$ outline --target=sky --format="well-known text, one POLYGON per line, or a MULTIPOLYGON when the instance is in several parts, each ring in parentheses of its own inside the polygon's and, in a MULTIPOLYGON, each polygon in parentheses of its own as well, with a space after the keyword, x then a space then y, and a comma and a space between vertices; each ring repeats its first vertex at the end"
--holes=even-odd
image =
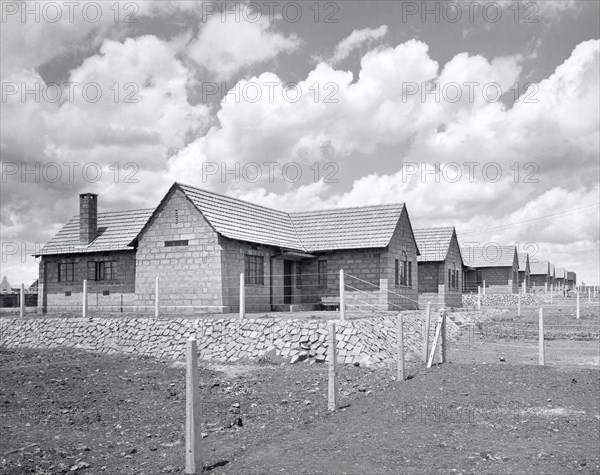
POLYGON ((13 285, 37 279, 39 260, 33 256, 78 210, 78 193, 90 192, 99 194, 99 212, 155 207, 175 180, 285 211, 405 202, 414 228, 452 225, 462 245, 517 245, 519 251, 577 273, 578 283, 599 284, 600 127, 599 68, 600 2, 580 0, 518 1, 389 2, 385 1, 303 2, 20 2, 2 1, 1 40, 2 100, 0 118, 2 271, 13 285))

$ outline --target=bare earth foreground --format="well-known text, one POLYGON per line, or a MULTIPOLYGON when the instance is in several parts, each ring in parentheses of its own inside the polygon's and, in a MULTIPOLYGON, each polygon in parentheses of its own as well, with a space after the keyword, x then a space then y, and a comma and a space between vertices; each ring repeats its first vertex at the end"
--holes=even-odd
MULTIPOLYGON (((426 370, 421 363, 408 366, 411 379, 401 383, 394 380, 394 369, 340 368, 341 410, 333 414, 326 411, 327 370, 325 365, 301 363, 294 365, 266 362, 256 365, 200 366, 205 469, 216 474, 313 473, 317 474, 438 473, 599 473, 600 419, 600 378, 597 341, 551 341, 548 348, 549 367, 531 365, 535 352, 533 342, 487 343, 467 341, 454 343, 449 352, 450 363, 426 370), (582 348, 575 353, 564 348, 582 348), (517 351, 510 344, 525 347, 517 351)), ((157 474, 183 472, 184 456, 185 394, 183 365, 178 362, 122 356, 99 356, 77 350, 4 350, 0 352, 0 395, 1 413, 0 472, 5 473, 157 474)))

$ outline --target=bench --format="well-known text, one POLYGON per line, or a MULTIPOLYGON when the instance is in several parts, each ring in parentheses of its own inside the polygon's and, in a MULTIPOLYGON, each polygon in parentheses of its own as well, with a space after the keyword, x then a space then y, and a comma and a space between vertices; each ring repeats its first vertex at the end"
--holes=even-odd
POLYGON ((324 310, 339 310, 340 302, 340 298, 338 297, 322 297, 321 300, 321 309, 324 310))

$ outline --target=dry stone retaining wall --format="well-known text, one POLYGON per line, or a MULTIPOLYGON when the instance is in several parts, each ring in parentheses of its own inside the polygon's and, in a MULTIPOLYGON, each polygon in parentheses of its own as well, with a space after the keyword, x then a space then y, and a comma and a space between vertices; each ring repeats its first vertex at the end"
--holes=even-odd
MULTIPOLYGON (((0 342, 3 347, 53 348, 59 346, 74 347, 100 353, 125 353, 135 355, 177 359, 184 357, 186 340, 191 336, 197 338, 200 359, 235 362, 241 359, 255 359, 270 355, 286 358, 293 362, 310 358, 320 361, 327 361, 328 322, 323 320, 302 320, 267 318, 239 320, 227 319, 178 318, 170 319, 138 318, 95 318, 91 319, 75 318, 46 317, 42 318, 0 318, 0 342)), ((359 320, 336 321, 338 345, 338 362, 346 364, 358 364, 366 366, 387 366, 395 357, 397 331, 396 317, 387 315, 359 320)), ((404 334, 407 359, 414 359, 421 351, 424 314, 409 311, 404 318, 404 334)), ((458 338, 459 328, 448 319, 447 335, 450 340, 458 338)), ((432 318, 430 338, 434 336, 436 318, 432 318)))

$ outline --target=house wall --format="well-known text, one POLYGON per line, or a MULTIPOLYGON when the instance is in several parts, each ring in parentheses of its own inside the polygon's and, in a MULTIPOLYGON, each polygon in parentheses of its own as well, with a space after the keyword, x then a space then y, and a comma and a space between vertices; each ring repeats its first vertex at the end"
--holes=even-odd
POLYGON ((546 275, 534 274, 536 275, 530 275, 530 283, 531 287, 539 287, 544 288, 545 284, 548 283, 548 276, 546 275))
POLYGON ((89 309, 114 310, 120 310, 121 304, 125 310, 135 304, 135 287, 136 269, 135 250, 129 251, 116 251, 97 253, 89 253, 62 255, 42 256, 40 263, 38 310, 42 312, 49 311, 80 311, 82 303, 83 280, 87 279, 88 305, 89 309), (95 281, 88 279, 88 262, 112 261, 113 265, 113 279, 105 281, 95 281), (74 263, 73 281, 67 282, 58 282, 60 263, 74 263))
POLYGON ((514 266, 512 267, 491 267, 481 268, 482 278, 485 282, 486 293, 497 294, 516 293, 518 288, 518 267, 514 266))
POLYGON ((388 295, 388 310, 418 309, 418 274, 417 249, 412 229, 406 208, 404 208, 401 215, 386 251, 381 254, 381 275, 382 279, 387 279, 387 284, 390 291, 388 295), (395 259, 402 259, 402 251, 406 252, 408 261, 412 263, 412 274, 411 279, 412 285, 408 285, 404 286, 395 284, 395 259))
MULTIPOLYGON (((282 257, 277 257, 280 253, 277 248, 233 240, 220 236, 219 241, 222 251, 221 255, 223 296, 223 301, 226 308, 224 311, 239 312, 240 275, 245 269, 245 255, 251 255, 262 256, 264 261, 264 284, 245 284, 245 309, 247 313, 271 311, 271 305, 283 305, 284 300, 283 282, 284 265, 282 257), (271 301, 271 285, 273 289, 273 295, 271 301)), ((293 272, 292 303, 299 303, 301 297, 296 284, 296 278, 293 272)))
POLYGON ((440 269, 439 271, 440 262, 418 262, 418 290, 419 294, 429 294, 438 292, 440 269))
POLYGON ((526 291, 527 290, 529 289, 531 284, 530 281, 530 276, 529 272, 525 271, 519 271, 519 288, 522 289, 523 282, 525 282, 526 291))
POLYGON ((155 291, 155 278, 159 276, 159 297, 162 313, 194 312, 219 312, 223 310, 223 304, 221 268, 221 253, 218 236, 201 214, 179 189, 175 188, 165 198, 139 237, 136 259, 135 289, 137 306, 147 309, 154 307, 155 291), (188 240, 188 246, 165 247, 166 240, 188 240))
POLYGON ((438 280, 439 284, 438 289, 438 293, 443 295, 443 304, 455 308, 462 307, 462 293, 463 285, 462 281, 463 277, 462 266, 462 260, 460 252, 460 248, 455 236, 451 240, 447 256, 442 265, 439 266, 439 271, 444 275, 440 275, 438 280), (454 270, 455 268, 458 272, 456 288, 451 288, 451 282, 448 281, 448 270, 454 270))
POLYGON ((300 264, 300 274, 301 284, 300 288, 302 303, 307 304, 319 304, 322 296, 333 297, 339 297, 339 271, 343 268, 345 275, 345 295, 347 307, 365 310, 382 305, 380 290, 380 281, 381 273, 380 262, 382 249, 359 249, 357 250, 344 250, 315 253, 317 259, 302 260, 300 264), (324 286, 318 284, 318 261, 327 261, 327 280, 324 286))

